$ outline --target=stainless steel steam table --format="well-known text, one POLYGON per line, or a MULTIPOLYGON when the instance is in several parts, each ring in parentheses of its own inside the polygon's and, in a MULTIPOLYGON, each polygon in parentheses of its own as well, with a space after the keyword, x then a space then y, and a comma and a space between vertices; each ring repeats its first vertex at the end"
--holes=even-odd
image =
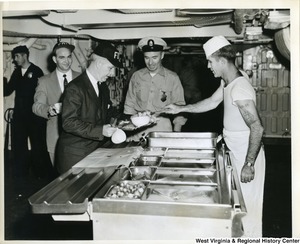
POLYGON ((147 137, 147 147, 133 146, 118 148, 100 148, 93 152, 67 172, 56 179, 44 188, 29 198, 33 213, 40 214, 51 214, 55 220, 62 220, 93 221, 93 235, 95 240, 172 240, 193 239, 201 237, 236 237, 242 235, 241 218, 246 214, 246 210, 235 168, 231 164, 229 155, 225 148, 224 144, 217 144, 217 135, 213 133, 186 133, 152 132, 147 137))

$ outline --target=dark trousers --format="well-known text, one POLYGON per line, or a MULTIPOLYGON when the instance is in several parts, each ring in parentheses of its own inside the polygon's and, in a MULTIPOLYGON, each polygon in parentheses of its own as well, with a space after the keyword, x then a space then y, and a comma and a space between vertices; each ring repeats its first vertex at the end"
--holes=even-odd
POLYGON ((46 138, 46 120, 37 116, 32 113, 23 114, 19 114, 15 112, 13 117, 12 124, 12 144, 13 167, 14 175, 18 177, 26 176, 30 173, 32 173, 37 177, 45 177, 49 173, 51 162, 47 151, 46 138), (29 151, 28 143, 28 139, 30 141, 31 149, 29 151))

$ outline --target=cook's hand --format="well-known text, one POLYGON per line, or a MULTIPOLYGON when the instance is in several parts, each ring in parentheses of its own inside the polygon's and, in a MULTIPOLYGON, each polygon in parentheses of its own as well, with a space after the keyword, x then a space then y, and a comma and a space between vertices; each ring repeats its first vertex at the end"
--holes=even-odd
POLYGON ((249 166, 245 164, 244 165, 241 171, 241 181, 242 183, 246 183, 250 182, 254 179, 255 173, 255 171, 254 166, 249 166))
POLYGON ((107 137, 111 137, 113 134, 117 129, 116 127, 113 127, 109 124, 107 124, 103 126, 103 129, 102 134, 107 137))
POLYGON ((170 105, 165 106, 162 111, 165 113, 172 114, 176 114, 180 112, 180 106, 174 104, 170 104, 170 105))

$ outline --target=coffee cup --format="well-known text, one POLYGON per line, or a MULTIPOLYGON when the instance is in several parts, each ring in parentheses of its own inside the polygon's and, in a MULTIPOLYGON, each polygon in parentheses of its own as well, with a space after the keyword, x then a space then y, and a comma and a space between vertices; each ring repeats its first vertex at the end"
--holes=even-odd
POLYGON ((62 105, 62 103, 55 103, 54 106, 53 106, 57 114, 61 113, 62 105))

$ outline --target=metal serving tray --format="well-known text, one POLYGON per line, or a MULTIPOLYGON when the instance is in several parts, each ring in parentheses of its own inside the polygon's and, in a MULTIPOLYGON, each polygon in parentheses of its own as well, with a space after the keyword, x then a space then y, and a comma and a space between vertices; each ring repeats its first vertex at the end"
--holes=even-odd
POLYGON ((143 156, 163 156, 168 149, 166 148, 162 148, 155 147, 151 148, 145 148, 142 153, 143 156))
POLYGON ((159 166, 161 162, 162 158, 162 156, 152 156, 148 155, 148 156, 141 155, 140 157, 136 159, 133 163, 134 166, 159 166))
POLYGON ((115 167, 108 167, 104 168, 73 168, 68 171, 56 179, 29 198, 28 200, 31 206, 33 213, 52 214, 66 214, 70 213, 74 214, 85 213, 88 206, 88 202, 92 197, 107 180, 111 176, 115 169, 115 167))
POLYGON ((151 181, 157 183, 162 182, 166 182, 170 184, 179 184, 202 185, 206 185, 217 186, 218 184, 218 172, 215 170, 197 169, 199 170, 191 169, 182 169, 162 168, 158 168, 153 176, 151 181))
MULTIPOLYGON (((154 172, 153 178, 144 182, 148 182, 146 190, 140 199, 135 200, 121 199, 109 199, 104 197, 112 185, 114 185, 123 180, 133 180, 130 173, 130 168, 123 167, 118 169, 96 194, 93 198, 93 213, 97 214, 111 215, 116 216, 123 213, 127 216, 151 216, 155 216, 190 217, 195 218, 200 217, 206 218, 229 219, 231 216, 231 211, 232 207, 225 176, 223 170, 220 173, 219 166, 215 169, 197 168, 166 168, 159 166, 149 166, 154 172), (178 178, 174 181, 164 181, 163 178, 169 173, 178 178), (176 171, 184 174, 184 177, 192 176, 192 180, 188 179, 186 182, 182 182, 179 174, 175 173, 176 171), (201 179, 196 177, 208 176, 201 179), (207 182, 208 179, 213 182, 207 182)), ((217 157, 215 165, 219 164, 219 157, 217 157)), ((132 166, 138 168, 148 166, 132 166)))
MULTIPOLYGON (((101 188, 96 195, 108 201, 123 201, 132 200, 132 201, 141 199, 141 197, 137 198, 129 198, 128 196, 118 197, 120 198, 111 197, 110 194, 111 194, 113 189, 117 186, 121 186, 121 184, 126 185, 132 185, 140 183, 142 183, 146 186, 148 185, 149 181, 150 180, 136 180, 132 177, 134 177, 134 173, 140 172, 134 169, 136 168, 132 167, 126 167, 120 166, 114 173, 111 177, 101 188)), ((152 175, 155 169, 156 168, 154 168, 147 167, 148 169, 149 168, 151 173, 152 175)), ((145 167, 141 167, 145 169, 146 167, 145 167)))
POLYGON ((215 159, 213 158, 207 158, 209 159, 203 158, 194 158, 196 159, 188 158, 163 158, 160 164, 160 167, 169 167, 188 168, 214 168, 215 166, 215 159))
POLYGON ((157 169, 157 167, 141 166, 137 166, 139 167, 131 167, 129 168, 131 175, 132 180, 151 180, 153 177, 157 169))
POLYGON ((216 150, 214 149, 175 149, 169 148, 165 150, 164 157, 169 158, 210 158, 215 158, 216 156, 216 150))
POLYGON ((125 181, 121 181, 116 184, 117 185, 112 185, 104 196, 104 198, 111 199, 115 199, 136 200, 140 200, 145 191, 148 182, 141 181, 127 180, 125 181))
POLYGON ((194 149, 212 149, 216 147, 217 141, 217 133, 196 133, 186 132, 188 133, 182 132, 175 133, 173 132, 150 132, 148 135, 148 146, 151 147, 177 148, 194 149))
POLYGON ((148 201, 152 201, 183 202, 189 203, 210 204, 218 204, 221 202, 217 187, 213 185, 182 185, 166 184, 162 184, 150 183, 147 188, 146 192, 147 193, 143 195, 143 199, 148 201))
MULTIPOLYGON (((124 181, 128 182, 132 181, 130 173, 128 168, 122 167, 115 171, 111 178, 107 181, 95 195, 93 199, 93 212, 97 213, 118 214, 150 215, 167 216, 203 217, 224 218, 229 218, 231 214, 230 212, 231 206, 228 198, 222 198, 222 194, 220 192, 220 188, 217 184, 209 182, 199 182, 192 184, 181 184, 181 182, 162 182, 150 180, 151 181, 140 181, 145 183, 146 188, 140 199, 116 198, 108 198, 107 196, 114 185, 118 185, 120 182, 124 181)), ((216 176, 214 171, 201 170, 200 172, 185 170, 186 174, 188 172, 200 175, 207 175, 213 180, 216 176)), ((161 170, 165 172, 167 170, 161 170)))

